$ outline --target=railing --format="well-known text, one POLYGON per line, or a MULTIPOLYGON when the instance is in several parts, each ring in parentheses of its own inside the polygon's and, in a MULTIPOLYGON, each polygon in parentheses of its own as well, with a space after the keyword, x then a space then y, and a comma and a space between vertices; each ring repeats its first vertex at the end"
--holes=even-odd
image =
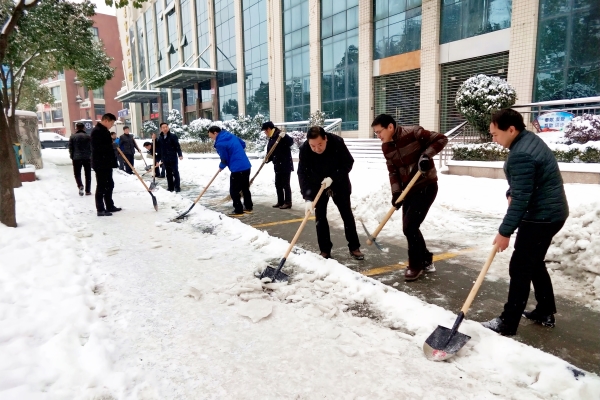
MULTIPOLYGON (((286 132, 294 131, 307 132, 310 127, 309 121, 297 121, 295 122, 290 122, 274 123, 277 127, 286 132)), ((338 118, 334 119, 324 119, 324 128, 326 132, 332 133, 339 136, 341 134, 342 118, 338 118)))
POLYGON ((449 157, 452 157, 453 153, 452 148, 454 144, 479 143, 480 141, 480 135, 465 121, 460 124, 444 134, 448 139, 448 143, 438 155, 438 162, 440 170, 446 163, 449 157))
POLYGON ((528 129, 533 129, 532 123, 536 118, 545 113, 562 111, 571 113, 578 117, 585 113, 590 114, 600 114, 600 96, 590 97, 566 100, 557 100, 518 105, 511 106, 525 116, 524 119, 527 125, 528 129))

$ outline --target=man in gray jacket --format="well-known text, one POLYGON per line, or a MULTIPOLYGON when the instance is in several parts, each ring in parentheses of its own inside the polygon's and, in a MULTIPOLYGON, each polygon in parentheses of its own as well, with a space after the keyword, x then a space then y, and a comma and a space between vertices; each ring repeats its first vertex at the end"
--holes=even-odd
POLYGON ((83 166, 85 177, 85 195, 91 195, 91 137, 84 131, 85 125, 82 123, 77 123, 76 126, 77 131, 69 137, 69 154, 73 165, 74 175, 79 191, 80 196, 84 196, 84 187, 81 178, 81 170, 83 166))
POLYGON ((569 212, 561 174, 555 156, 545 143, 535 134, 526 130, 521 114, 511 109, 504 109, 493 114, 490 126, 490 132, 495 142, 511 150, 504 165, 504 170, 509 186, 507 193, 508 208, 493 244, 497 245, 500 252, 508 247, 511 235, 518 229, 509 268, 510 280, 508 298, 501 316, 482 324, 487 328, 506 336, 515 335, 522 315, 535 322, 548 327, 554 327, 556 308, 552 284, 544 262, 545 256, 553 238, 563 226, 569 212), (537 306, 533 311, 525 311, 531 284, 533 284, 537 306))
MULTIPOLYGON (((141 153, 139 148, 133 137, 130 133, 130 129, 128 126, 124 126, 123 129, 124 134, 120 136, 119 141, 119 146, 121 150, 125 155, 132 166, 134 165, 134 155, 136 150, 141 153)), ((125 169, 128 174, 133 174, 133 172, 129 166, 125 162, 125 169)))

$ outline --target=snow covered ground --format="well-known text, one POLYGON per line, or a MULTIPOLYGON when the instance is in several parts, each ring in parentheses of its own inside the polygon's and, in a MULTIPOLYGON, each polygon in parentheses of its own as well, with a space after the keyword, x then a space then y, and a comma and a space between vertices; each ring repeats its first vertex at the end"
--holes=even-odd
MULTIPOLYGON (((294 279, 290 284, 262 284, 253 274, 281 257, 289 243, 198 205, 185 223, 168 223, 177 211, 189 207, 190 201, 160 189, 156 194, 161 209, 155 213, 149 197, 135 177, 115 173, 115 202, 125 210, 109 218, 96 218, 92 197, 78 197, 65 150, 44 149, 45 168, 37 172, 39 180, 16 190, 19 229, 0 227, 0 250, 3 262, 0 274, 0 399, 169 399, 214 398, 281 399, 344 398, 354 399, 531 398, 598 399, 600 380, 595 374, 577 375, 565 361, 487 330, 474 321, 464 321, 460 330, 473 338, 450 362, 435 363, 424 358, 421 345, 438 324, 450 327, 456 315, 356 273, 340 264, 301 250, 291 255, 286 265, 293 267, 294 279), (366 308, 380 317, 376 320, 354 316, 355 308, 366 308)), ((477 247, 484 259, 505 208, 505 182, 464 177, 440 176, 440 193, 423 229, 428 240, 477 247)), ((383 165, 356 163, 352 176, 356 214, 372 229, 389 206, 389 191, 383 165)), ((183 160, 180 165, 184 184, 205 185, 217 170, 218 160, 183 160)), ((600 189, 590 185, 566 185, 572 210, 585 210, 600 189)), ((256 202, 273 202, 272 169, 268 164, 252 186, 256 202)), ((401 222, 394 218, 383 232, 382 241, 401 240, 401 222)), ((509 255, 501 254, 494 263, 493 273, 504 276, 509 255)), ((573 221, 573 229, 598 221, 583 211, 573 221)), ((217 177, 214 189, 223 191, 229 186, 227 171, 217 177)), ((560 270, 552 274, 558 287, 567 281, 560 270)), ((297 207, 302 201, 293 178, 294 202, 297 207)), ((592 238, 586 248, 597 246, 592 238)))

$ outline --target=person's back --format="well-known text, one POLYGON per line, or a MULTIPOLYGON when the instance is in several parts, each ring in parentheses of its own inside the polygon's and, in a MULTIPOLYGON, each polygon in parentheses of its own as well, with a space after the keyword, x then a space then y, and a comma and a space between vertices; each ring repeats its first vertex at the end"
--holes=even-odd
POLYGON ((238 172, 247 170, 251 168, 250 162, 245 152, 245 143, 243 140, 227 131, 221 130, 216 139, 214 146, 224 163, 229 168, 231 172, 238 172))
POLYGON ((95 169, 110 169, 118 167, 114 151, 112 138, 109 130, 101 124, 99 122, 92 130, 90 136, 91 140, 92 160, 92 167, 95 169))
POLYGON ((69 140, 69 148, 70 156, 72 160, 91 160, 91 137, 86 132, 81 130, 72 135, 69 140))

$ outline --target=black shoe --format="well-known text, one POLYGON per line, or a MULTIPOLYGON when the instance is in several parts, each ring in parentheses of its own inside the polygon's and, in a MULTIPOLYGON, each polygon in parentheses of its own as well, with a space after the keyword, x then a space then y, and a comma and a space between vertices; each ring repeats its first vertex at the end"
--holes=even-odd
POLYGON ((290 203, 286 203, 284 204, 278 208, 282 209, 290 209, 292 208, 292 204, 290 203))
POLYGON ((284 204, 280 204, 278 203, 271 206, 274 208, 279 208, 284 204))
POLYGON ((511 336, 516 335, 516 329, 509 328, 499 316, 489 321, 480 323, 485 327, 489 329, 504 336, 511 336))
POLYGON ((122 210, 122 208, 114 207, 114 206, 112 207, 107 209, 108 212, 118 212, 122 210))
POLYGON ((97 214, 97 216, 101 217, 102 216, 112 216, 112 213, 108 211, 98 211, 97 214))
POLYGON ((544 326, 554 328, 555 326, 555 318, 553 314, 547 315, 543 315, 537 311, 537 308, 532 311, 524 311, 522 315, 526 318, 544 326))
POLYGON ((243 211, 241 212, 231 211, 233 212, 228 213, 228 216, 233 217, 240 217, 245 215, 243 211))
POLYGON ((320 256, 326 259, 330 259, 331 258, 331 254, 326 252, 320 252, 320 256))
POLYGON ((179 189, 175 189, 175 192, 178 193, 182 190, 179 189))
POLYGON ((351 257, 355 259, 356 260, 364 260, 364 254, 359 250, 361 249, 357 249, 355 250, 351 250, 350 253, 351 257))
POLYGON ((92 195, 92 193, 90 192, 86 192, 85 195, 92 195))
POLYGON ((81 186, 79 188, 79 195, 82 196, 84 195, 84 188, 85 187, 81 186))
POLYGON ((243 212, 244 213, 250 214, 254 212, 253 211, 252 209, 244 209, 243 212))

